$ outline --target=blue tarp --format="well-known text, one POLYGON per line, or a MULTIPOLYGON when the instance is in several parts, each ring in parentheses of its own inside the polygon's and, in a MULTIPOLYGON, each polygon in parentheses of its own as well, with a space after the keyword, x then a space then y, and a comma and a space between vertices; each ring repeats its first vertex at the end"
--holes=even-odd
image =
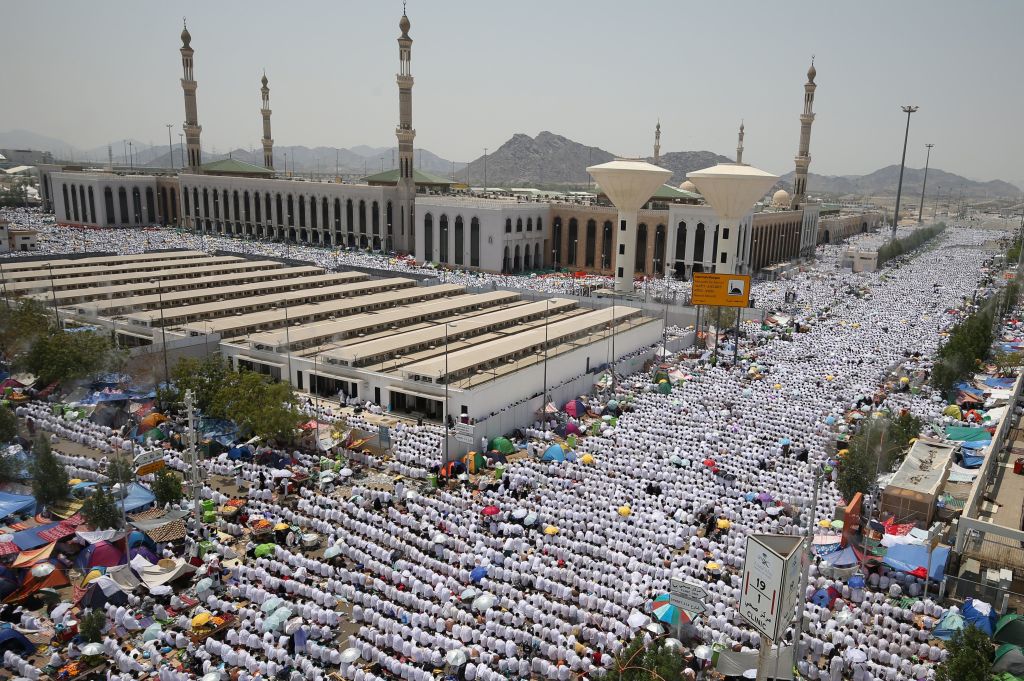
POLYGON ((993 608, 987 603, 970 598, 968 598, 961 610, 965 625, 972 625, 982 630, 990 637, 993 635, 994 630, 997 620, 996 614, 993 608))
POLYGON ((0 630, 0 649, 20 649, 20 654, 28 656, 36 653, 36 646, 22 633, 12 628, 0 630))
POLYGON ((961 448, 966 449, 982 449, 988 446, 990 441, 986 440, 972 440, 970 441, 963 441, 961 444, 961 448))
POLYGON ((35 513, 36 503, 34 497, 27 495, 21 495, 5 493, 0 492, 0 520, 17 513, 35 513))
POLYGON ((1011 389, 1015 382, 1014 378, 991 377, 986 379, 982 382, 987 386, 998 389, 1011 389))
POLYGON ((838 552, 827 555, 823 558, 831 565, 838 568, 851 567, 858 564, 860 561, 853 547, 848 545, 846 548, 838 552))
POLYGON ((18 548, 22 550, 29 550, 40 547, 48 543, 46 540, 39 538, 38 533, 57 526, 58 522, 51 523, 24 530, 13 533, 13 541, 18 548))
MULTIPOLYGON (((124 501, 125 512, 128 513, 134 512, 155 503, 155 495, 146 487, 137 483, 131 483, 128 488, 128 493, 124 501)), ((120 510, 122 503, 119 497, 116 502, 119 510, 120 510)))
POLYGON ((986 457, 971 454, 964 452, 960 466, 970 469, 980 468, 986 457))
POLYGON ((933 631, 934 637, 944 641, 949 641, 956 631, 963 629, 964 625, 964 618, 959 614, 949 609, 943 616, 933 631))
MULTIPOLYGON (((883 560, 884 564, 902 572, 911 572, 920 567, 924 568, 928 566, 928 548, 922 545, 900 544, 889 548, 883 560)), ((949 555, 949 547, 939 546, 933 550, 931 560, 931 569, 928 576, 933 580, 939 581, 943 577, 947 560, 949 555)))

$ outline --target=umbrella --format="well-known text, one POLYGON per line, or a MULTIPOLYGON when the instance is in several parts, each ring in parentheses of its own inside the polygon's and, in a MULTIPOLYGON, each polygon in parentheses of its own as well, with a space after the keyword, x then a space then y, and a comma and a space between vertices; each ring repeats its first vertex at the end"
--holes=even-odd
POLYGON ((345 467, 338 472, 338 476, 345 478, 352 476, 353 472, 351 468, 345 467))
POLYGON ((257 557, 263 557, 271 554, 274 552, 275 546, 274 544, 267 543, 258 545, 254 550, 254 555, 257 557))
POLYGON ((280 522, 274 525, 274 531, 282 531, 290 529, 288 524, 283 522, 280 522))
POLYGON ((663 643, 664 647, 669 650, 677 653, 681 652, 683 646, 682 642, 675 638, 666 638, 663 643))
POLYGON ((655 617, 660 621, 672 624, 678 623, 681 610, 675 605, 670 602, 670 594, 664 593, 655 598, 651 604, 651 610, 655 617))
POLYGON ((553 536, 559 532, 559 528, 551 525, 548 525, 544 530, 545 535, 553 536))
POLYGON ((470 576, 471 581, 476 582, 480 581, 487 576, 488 572, 486 567, 481 566, 477 566, 471 571, 470 576))
POLYGON ((468 657, 464 649, 453 649, 448 652, 445 657, 446 663, 454 667, 460 667, 468 662, 468 657))
POLYGON ((485 516, 494 516, 500 513, 500 509, 494 505, 488 505, 482 509, 481 513, 485 516))
POLYGON ((620 516, 625 517, 629 516, 632 512, 630 507, 627 505, 623 505, 618 508, 617 511, 620 516))
POLYGON ((323 557, 329 559, 337 556, 341 554, 341 548, 337 546, 329 546, 324 552, 323 557))
POLYGON ((263 603, 260 608, 264 613, 270 613, 274 611, 284 603, 283 599, 276 597, 272 597, 263 603))
POLYGON ((291 609, 285 606, 283 606, 278 608, 271 614, 270 618, 278 620, 282 622, 292 617, 293 612, 291 609))
POLYGON ((539 519, 536 513, 528 513, 526 517, 524 518, 523 523, 525 526, 530 527, 534 525, 538 522, 539 519))
POLYGON ((202 594, 203 592, 212 591, 213 581, 211 578, 203 578, 197 583, 195 588, 197 594, 202 594))
POLYGON ((765 492, 760 492, 762 493, 757 494, 755 498, 759 502, 765 504, 773 502, 773 496, 765 492))
POLYGON ((202 612, 192 618, 191 624, 193 628, 201 627, 210 622, 212 617, 211 613, 207 612, 202 612))
POLYGON ((772 506, 764 510, 768 516, 775 516, 781 514, 783 510, 783 508, 779 506, 772 506))
POLYGON ((854 664, 859 664, 864 663, 867 659, 867 654, 863 651, 859 649, 850 649, 846 652, 846 656, 849 661, 854 664))
POLYGON ((340 656, 342 664, 350 664, 361 658, 362 653, 359 648, 352 647, 342 651, 340 656))
POLYGON ((436 544, 442 544, 447 541, 448 537, 442 533, 437 533, 432 537, 432 542, 436 544))
POLYGON ((284 629, 284 634, 291 635, 300 629, 304 622, 303 617, 296 617, 290 620, 289 620, 284 629))
POLYGON ((592 465, 594 462, 594 458, 590 453, 584 454, 580 460, 584 465, 592 465))
POLYGON ((200 681, 222 681, 222 674, 218 671, 212 671, 200 677, 200 681))
POLYGON ((848 584, 850 588, 857 589, 861 589, 865 588, 865 579, 862 573, 854 573, 848 580, 848 584))
POLYGON ((274 478, 290 478, 294 476, 291 470, 285 469, 276 469, 272 471, 271 476, 274 478))
POLYGON ((659 636, 665 632, 662 625, 656 622, 650 622, 642 628, 655 636, 659 636))
POLYGON ((831 527, 834 529, 842 529, 844 526, 844 522, 841 520, 833 520, 831 523, 831 527))
POLYGON ((153 623, 144 630, 143 635, 143 641, 159 640, 163 629, 159 623, 153 623))
POLYGON ((706 458, 708 459, 703 460, 703 465, 707 467, 712 467, 716 466, 716 462, 712 459, 710 458, 706 458))
POLYGON ((103 645, 99 643, 94 642, 88 644, 82 648, 81 653, 84 656, 97 656, 104 655, 105 651, 103 645))
POLYGON ((751 669, 748 669, 743 672, 742 678, 747 679, 756 679, 758 671, 755 667, 751 669))
POLYGON ((512 519, 518 521, 523 521, 527 517, 528 513, 527 509, 519 508, 513 510, 511 514, 512 519))
POLYGON ((472 605, 473 609, 481 613, 485 612, 495 604, 496 600, 493 595, 484 593, 473 600, 472 605))
POLYGON ((650 618, 639 611, 634 610, 629 616, 626 623, 632 628, 637 629, 650 622, 650 618))
POLYGON ((163 585, 150 586, 148 587, 150 594, 158 596, 162 596, 171 593, 171 587, 165 584, 163 585))
POLYGON ((694 656, 698 659, 708 661, 712 659, 714 652, 711 646, 701 644, 694 648, 694 656))
POLYGON ((47 576, 54 572, 55 567, 50 561, 33 566, 30 571, 33 577, 42 578, 47 576))
POLYGON ((473 600, 479 593, 475 588, 470 587, 466 589, 461 592, 460 597, 462 600, 469 601, 473 600))

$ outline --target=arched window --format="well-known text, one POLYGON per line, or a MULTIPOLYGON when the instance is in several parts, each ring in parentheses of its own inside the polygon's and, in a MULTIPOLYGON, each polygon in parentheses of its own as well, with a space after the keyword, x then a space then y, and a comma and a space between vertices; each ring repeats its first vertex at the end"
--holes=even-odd
POLYGON ((634 272, 646 273, 647 270, 646 263, 648 235, 646 223, 639 223, 637 231, 634 272))
MULTIPOLYGON (((239 192, 236 190, 232 190, 232 215, 234 220, 238 221, 240 215, 242 215, 242 211, 240 209, 239 192)), ((246 216, 246 220, 248 220, 248 216, 246 216)))
POLYGON ((371 203, 371 221, 372 233, 376 235, 380 234, 380 219, 378 202, 376 200, 371 203))
POLYGON ((570 218, 569 222, 567 247, 568 251, 567 264, 575 266, 577 263, 578 228, 577 218, 570 218))
POLYGON ((65 220, 70 221, 78 221, 77 195, 74 184, 70 186, 70 204, 69 201, 69 194, 68 187, 65 183, 63 186, 63 196, 65 204, 65 220))
POLYGON ((346 230, 349 232, 353 232, 355 228, 354 224, 353 202, 350 197, 346 202, 346 230))
POLYGON ((509 247, 506 245, 504 248, 502 267, 502 273, 509 273, 511 265, 509 255, 509 247))
MULTIPOLYGON (((261 217, 262 213, 261 212, 262 205, 261 204, 261 198, 259 192, 254 192, 253 197, 254 211, 255 223, 262 223, 261 217)), ((247 221, 248 219, 248 213, 247 215, 247 221)), ((248 198, 247 201, 248 204, 248 198)))
MULTIPOLYGON (((411 254, 414 258, 416 254, 416 235, 415 222, 410 220, 410 231, 408 243, 410 247, 410 256, 411 254)), ((400 207, 402 224, 404 224, 405 218, 405 206, 400 207)))
POLYGON ((470 265, 474 267, 479 267, 480 263, 480 225, 477 217, 471 218, 470 253, 470 265))
POLYGON ((190 199, 188 190, 186 188, 183 193, 184 205, 184 211, 186 216, 190 215, 190 199))
POLYGON ((299 225, 300 229, 306 226, 306 213, 305 209, 306 205, 305 197, 301 195, 298 198, 299 225))
POLYGON ((173 223, 177 224, 178 220, 178 206, 176 190, 172 187, 170 191, 170 207, 172 218, 173 223))
POLYGON ((393 234, 393 209, 392 202, 388 201, 386 204, 385 218, 386 232, 389 236, 393 234))
POLYGON ((288 194, 286 200, 287 219, 287 223, 289 227, 293 227, 295 224, 294 203, 294 199, 292 194, 288 194))
POLYGON ((116 221, 114 205, 113 194, 111 187, 104 187, 104 202, 106 221, 106 225, 113 225, 116 221))
POLYGON ((516 244, 514 248, 514 257, 512 267, 512 272, 517 273, 521 271, 521 252, 520 245, 516 244))
POLYGON ((695 264, 704 262, 704 257, 706 230, 705 226, 703 222, 699 222, 696 228, 694 239, 693 260, 694 265, 695 264))
POLYGON ((553 223, 553 235, 552 239, 553 247, 553 258, 552 267, 559 267, 562 262, 562 220, 560 216, 555 216, 553 223))
POLYGON ((209 193, 206 187, 205 189, 204 187, 202 195, 203 199, 202 206, 203 204, 203 217, 208 220, 210 216, 209 199, 209 193))
POLYGON ((512 223, 511 218, 507 218, 505 224, 505 233, 511 233, 512 231, 512 223))
POLYGON ((282 194, 277 193, 275 198, 277 223, 279 227, 283 226, 282 194))
POLYGON ((541 250, 541 246, 539 242, 534 245, 534 267, 538 269, 543 268, 543 260, 541 250))
POLYGON ((586 229, 585 246, 585 258, 584 265, 587 267, 593 267, 595 264, 596 240, 596 220, 590 219, 587 223, 586 229))
POLYGON ((516 223, 516 232, 519 233, 523 231, 523 222, 521 217, 518 217, 516 223))
POLYGON ((227 221, 230 219, 229 212, 229 197, 228 192, 225 188, 223 191, 223 202, 224 220, 227 221))
POLYGON ((463 254, 464 250, 464 224, 461 216, 457 216, 455 220, 455 245, 454 249, 455 263, 457 265, 464 265, 464 260, 463 254))
POLYGON ((601 263, 601 269, 607 269, 611 267, 612 259, 612 243, 613 225, 611 221, 607 220, 603 223, 602 230, 601 263))
POLYGON ((216 190, 212 190, 213 202, 213 216, 215 220, 220 220, 220 193, 216 190))
POLYGON ((439 230, 440 252, 439 259, 441 263, 449 263, 449 251, 448 247, 449 229, 448 218, 446 214, 441 214, 439 221, 439 230))
POLYGON ((163 219, 164 224, 168 224, 169 220, 168 215, 167 188, 165 187, 159 189, 157 193, 159 205, 159 211, 163 219))
POLYGON ((87 204, 86 201, 85 190, 84 185, 79 185, 79 196, 80 200, 82 221, 85 222, 88 220, 86 209, 87 204))
POLYGON ((152 224, 156 223, 155 206, 155 200, 153 190, 151 187, 147 187, 145 195, 146 199, 146 218, 148 223, 152 224))
POLYGON ((524 248, 523 265, 524 271, 529 271, 532 269, 532 265, 531 248, 529 244, 526 244, 524 248))
POLYGON ((423 258, 424 262, 434 262, 433 239, 433 221, 432 214, 426 213, 424 217, 424 249, 423 258))
POLYGON ((134 223, 139 224, 143 221, 142 195, 138 187, 132 187, 132 218, 134 223))
POLYGON ((712 247, 712 251, 709 259, 713 265, 717 263, 718 257, 718 246, 719 228, 717 224, 714 229, 713 243, 712 247))
POLYGON ((675 257, 676 261, 685 260, 686 246, 686 221, 680 221, 677 226, 675 257))
POLYGON ((322 197, 321 202, 321 226, 325 231, 329 229, 330 224, 329 207, 329 203, 327 197, 322 197))
POLYGON ((359 233, 365 234, 367 230, 366 217, 366 206, 364 200, 359 200, 359 233))
POLYGON ((653 257, 655 270, 653 272, 656 276, 664 273, 665 269, 665 242, 666 230, 665 225, 659 224, 656 228, 653 257))
MULTIPOLYGON (((193 215, 198 218, 199 216, 199 196, 197 188, 193 188, 192 192, 193 202, 193 215)), ((186 192, 187 195, 187 189, 186 192)))
MULTIPOLYGON (((243 203, 244 207, 243 211, 244 217, 244 222, 249 223, 252 221, 251 211, 250 194, 248 190, 245 190, 243 196, 243 203)), ((258 193, 256 196, 258 201, 258 193)))
POLYGON ((312 229, 316 231, 318 224, 317 205, 317 201, 315 197, 310 197, 309 202, 310 224, 312 229))
POLYGON ((341 232, 341 202, 339 198, 335 198, 334 203, 334 228, 336 232, 341 232))
POLYGON ((533 218, 528 216, 526 226, 526 231, 528 232, 532 232, 533 230, 533 218))

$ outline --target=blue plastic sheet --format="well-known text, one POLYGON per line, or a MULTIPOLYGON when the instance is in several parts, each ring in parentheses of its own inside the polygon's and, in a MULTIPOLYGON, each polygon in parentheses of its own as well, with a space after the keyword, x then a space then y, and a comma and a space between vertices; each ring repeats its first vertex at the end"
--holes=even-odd
POLYGON ((34 497, 27 495, 19 495, 0 492, 0 520, 4 519, 11 515, 18 513, 35 513, 36 503, 34 497))
MULTIPOLYGON (((887 565, 899 571, 908 573, 920 568, 928 567, 928 550, 926 546, 909 544, 900 544, 889 547, 883 561, 887 565)), ((932 552, 929 574, 931 580, 940 581, 944 573, 949 554, 949 547, 938 546, 932 552)))
MULTIPOLYGON (((155 495, 146 487, 137 483, 131 483, 128 488, 128 493, 124 500, 125 513, 131 513, 155 503, 155 495)), ((121 508, 122 502, 119 497, 116 502, 118 509, 121 508)))

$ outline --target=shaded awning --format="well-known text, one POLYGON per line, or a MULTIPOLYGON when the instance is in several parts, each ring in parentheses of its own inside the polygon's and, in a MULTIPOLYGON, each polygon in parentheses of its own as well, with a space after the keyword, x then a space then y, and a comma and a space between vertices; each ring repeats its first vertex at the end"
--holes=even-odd
POLYGON ((236 355, 235 357, 236 361, 243 362, 247 362, 253 364, 265 365, 281 369, 285 368, 285 364, 262 359, 258 359, 247 355, 236 355))
POLYGON ((444 402, 444 395, 437 396, 425 393, 421 393, 416 391, 400 387, 388 387, 389 391, 393 393, 395 392, 402 393, 409 396, 422 398, 439 402, 444 402))

